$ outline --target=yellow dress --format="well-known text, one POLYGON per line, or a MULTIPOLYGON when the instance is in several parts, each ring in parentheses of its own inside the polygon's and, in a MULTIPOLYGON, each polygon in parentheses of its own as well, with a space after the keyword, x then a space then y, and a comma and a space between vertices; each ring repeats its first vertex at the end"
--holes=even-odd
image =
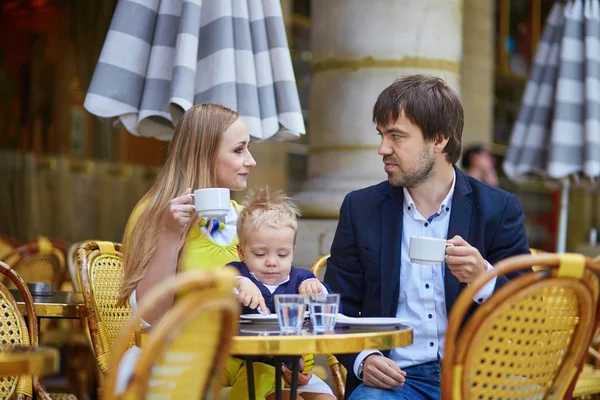
MULTIPOLYGON (((187 270, 197 269, 200 270, 208 270, 222 267, 233 261, 239 261, 237 246, 239 241, 236 233, 230 243, 226 245, 221 245, 211 240, 207 234, 197 225, 191 229, 186 242, 185 249, 185 263, 182 269, 187 270)), ((232 200, 231 202, 239 214, 242 208, 239 204, 232 200)), ((235 225, 237 220, 237 215, 232 223, 235 225)), ((227 221, 228 226, 231 223, 227 221)))
MULTIPOLYGON (((233 234, 233 239, 226 245, 219 244, 214 241, 196 224, 190 231, 187 238, 185 246, 185 256, 183 270, 207 270, 220 268, 229 263, 235 261, 240 261, 237 249, 238 239, 237 234, 233 234)), ((128 222, 126 230, 126 237, 130 228, 137 220, 139 216, 145 208, 147 203, 146 202, 138 204, 132 213, 128 222)), ((237 212, 236 216, 229 216, 226 220, 226 229, 231 229, 235 230, 237 221, 237 216, 243 207, 231 199, 231 203, 237 212)))

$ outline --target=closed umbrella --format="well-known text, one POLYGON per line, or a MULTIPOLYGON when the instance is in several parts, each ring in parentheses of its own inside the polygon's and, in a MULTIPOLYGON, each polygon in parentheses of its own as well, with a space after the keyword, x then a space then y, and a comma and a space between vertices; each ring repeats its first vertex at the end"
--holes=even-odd
POLYGON ((519 183, 535 174, 546 180, 559 180, 562 185, 561 206, 557 250, 565 252, 569 185, 570 179, 589 179, 595 184, 600 173, 600 0, 573 0, 565 2, 555 2, 546 22, 522 100, 520 111, 512 132, 503 168, 508 178, 519 183))
POLYGON ((113 119, 133 134, 167 140, 171 138, 174 126, 184 112, 194 104, 207 102, 218 103, 238 111, 249 127, 250 134, 259 140, 296 138, 305 132, 304 124, 284 26, 280 2, 276 0, 119 0, 97 65, 83 105, 89 112, 98 116, 113 119))

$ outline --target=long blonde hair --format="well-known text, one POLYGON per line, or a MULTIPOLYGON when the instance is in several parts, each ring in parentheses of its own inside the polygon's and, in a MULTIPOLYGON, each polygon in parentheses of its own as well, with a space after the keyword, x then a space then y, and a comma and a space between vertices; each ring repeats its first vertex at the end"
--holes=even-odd
MULTIPOLYGON (((188 187, 193 189, 216 187, 216 160, 223 134, 230 125, 238 119, 238 113, 218 104, 198 104, 187 110, 177 124, 169 147, 166 161, 154 185, 140 201, 136 207, 144 206, 138 218, 132 221, 130 217, 123 241, 124 265, 124 275, 118 296, 118 304, 122 306, 126 304, 129 297, 143 277, 156 249, 156 240, 160 227, 161 219, 170 200, 183 194, 188 187)), ((194 221, 183 232, 179 245, 177 269, 179 272, 183 261, 184 245, 194 221)))

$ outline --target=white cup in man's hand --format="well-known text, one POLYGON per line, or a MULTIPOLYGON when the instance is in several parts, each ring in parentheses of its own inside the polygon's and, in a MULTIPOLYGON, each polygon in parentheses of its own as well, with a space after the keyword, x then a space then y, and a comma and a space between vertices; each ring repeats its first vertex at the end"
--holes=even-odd
POLYGON ((412 236, 410 237, 409 252, 409 257, 412 263, 428 265, 440 265, 444 262, 446 253, 446 247, 452 244, 447 243, 446 239, 441 239, 429 237, 412 236))
POLYGON ((213 218, 227 215, 230 208, 230 193, 229 189, 223 188, 204 188, 195 190, 191 195, 194 200, 194 207, 196 213, 203 217, 209 218, 213 218))

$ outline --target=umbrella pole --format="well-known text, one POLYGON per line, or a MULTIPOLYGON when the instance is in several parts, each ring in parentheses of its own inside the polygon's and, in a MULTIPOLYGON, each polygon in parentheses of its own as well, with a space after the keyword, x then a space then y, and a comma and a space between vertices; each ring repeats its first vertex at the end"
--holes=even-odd
POLYGON ((560 207, 559 221, 558 230, 558 238, 557 243, 556 252, 562 253, 566 251, 567 228, 568 222, 568 209, 569 197, 570 183, 569 179, 565 179, 562 184, 560 207))

